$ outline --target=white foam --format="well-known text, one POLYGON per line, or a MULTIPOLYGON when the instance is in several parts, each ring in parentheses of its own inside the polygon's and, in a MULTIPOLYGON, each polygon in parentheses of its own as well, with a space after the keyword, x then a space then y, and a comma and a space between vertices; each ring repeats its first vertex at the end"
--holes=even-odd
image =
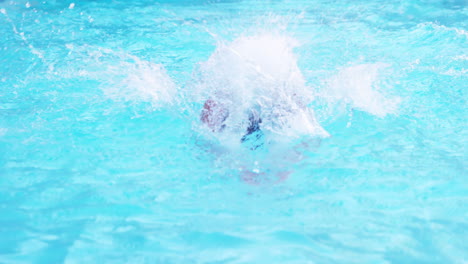
POLYGON ((137 57, 133 57, 133 61, 129 62, 121 62, 116 69, 125 69, 126 76, 125 77, 120 84, 116 84, 117 91, 122 95, 125 95, 127 99, 138 98, 142 100, 154 103, 172 103, 176 93, 176 86, 162 65, 141 60, 137 57))
POLYGON ((221 103, 229 110, 229 116, 226 122, 228 132, 237 133, 245 133, 248 121, 248 113, 253 109, 259 113, 262 119, 261 129, 277 135, 295 137, 306 134, 316 136, 326 136, 327 134, 315 119, 313 110, 306 107, 314 98, 311 88, 306 86, 304 78, 297 64, 297 58, 292 49, 297 45, 295 40, 287 36, 276 34, 262 34, 252 36, 241 37, 229 43, 219 43, 217 48, 207 61, 200 64, 195 79, 195 95, 200 104, 209 97, 221 103))
POLYGON ((328 98, 332 98, 334 100, 343 100, 355 108, 380 117, 396 112, 401 99, 395 96, 393 97, 383 93, 380 88, 381 79, 379 77, 379 72, 390 66, 382 63, 377 63, 375 64, 365 64, 357 65, 345 68, 339 71, 337 75, 328 80, 328 90, 325 92, 328 98))
POLYGON ((84 69, 72 72, 76 75, 88 77, 102 82, 102 89, 105 95, 116 101, 150 102, 155 107, 165 106, 169 104, 173 104, 176 96, 177 88, 165 69, 162 65, 143 60, 135 56, 128 54, 107 49, 86 46, 86 47, 79 49, 72 48, 73 56, 80 58, 88 58, 83 62, 84 69))

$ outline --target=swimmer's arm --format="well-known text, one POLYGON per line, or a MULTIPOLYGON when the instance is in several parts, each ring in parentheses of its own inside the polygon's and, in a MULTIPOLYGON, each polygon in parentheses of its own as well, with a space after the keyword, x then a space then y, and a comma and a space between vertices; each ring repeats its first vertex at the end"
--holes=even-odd
POLYGON ((224 121, 226 120, 229 115, 228 110, 220 103, 212 99, 207 99, 204 104, 203 108, 201 112, 200 120, 206 125, 214 132, 218 132, 222 130, 224 121))

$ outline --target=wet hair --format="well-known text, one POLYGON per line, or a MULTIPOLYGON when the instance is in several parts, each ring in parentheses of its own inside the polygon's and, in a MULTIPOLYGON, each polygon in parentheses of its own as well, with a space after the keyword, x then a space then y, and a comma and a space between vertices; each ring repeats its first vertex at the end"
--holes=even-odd
POLYGON ((261 140, 263 137, 263 133, 260 128, 260 123, 261 125, 262 119, 255 114, 257 113, 251 112, 249 114, 249 125, 246 131, 246 134, 241 138, 241 142, 244 143, 250 143, 251 145, 249 149, 254 150, 262 146, 263 144, 262 140, 261 140))

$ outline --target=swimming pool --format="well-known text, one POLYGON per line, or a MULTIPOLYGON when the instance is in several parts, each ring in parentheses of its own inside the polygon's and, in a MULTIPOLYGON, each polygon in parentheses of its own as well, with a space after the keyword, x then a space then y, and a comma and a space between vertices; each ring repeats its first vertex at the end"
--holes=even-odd
POLYGON ((98 1, 0 1, 0 263, 454 263, 468 262, 467 112, 468 10, 465 0, 337 1, 274 0, 256 1, 224 0, 98 1), (227 131, 214 134, 199 123, 203 101, 214 94, 224 94, 232 108, 227 131), (262 106, 262 146, 254 150, 240 140, 245 128, 245 111, 253 107, 252 101, 262 106))

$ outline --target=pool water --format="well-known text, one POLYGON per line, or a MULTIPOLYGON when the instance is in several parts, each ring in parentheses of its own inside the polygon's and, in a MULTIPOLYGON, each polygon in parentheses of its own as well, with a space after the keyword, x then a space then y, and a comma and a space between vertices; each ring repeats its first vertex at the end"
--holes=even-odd
POLYGON ((306 0, 226 0, 44 1, 0 0, 0 263, 468 263, 468 180, 467 165, 468 3, 464 0, 338 1, 306 0), (213 132, 200 122, 200 112, 207 98, 217 98, 231 111, 223 132, 213 132), (255 110, 262 114, 261 135, 243 143, 248 111, 255 110))

